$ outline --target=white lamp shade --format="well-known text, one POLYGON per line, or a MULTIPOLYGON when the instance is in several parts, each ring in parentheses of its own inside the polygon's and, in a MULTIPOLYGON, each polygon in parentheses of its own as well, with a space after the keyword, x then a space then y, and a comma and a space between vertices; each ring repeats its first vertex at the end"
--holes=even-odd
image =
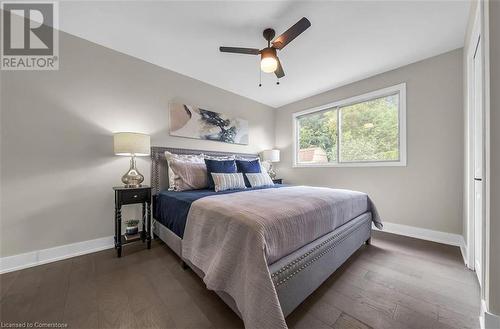
POLYGON ((114 133, 114 152, 116 155, 131 156, 146 156, 150 154, 150 136, 145 134, 139 133, 124 132, 114 133))
POLYGON ((280 160, 280 150, 276 149, 271 149, 273 150, 266 150, 262 152, 262 160, 264 161, 275 162, 279 162, 280 160))

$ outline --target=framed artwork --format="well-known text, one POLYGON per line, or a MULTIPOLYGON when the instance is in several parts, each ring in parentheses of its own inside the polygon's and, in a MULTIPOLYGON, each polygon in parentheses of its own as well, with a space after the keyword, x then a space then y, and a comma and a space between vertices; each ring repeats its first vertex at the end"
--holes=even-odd
POLYGON ((199 139, 216 141, 235 144, 241 144, 248 145, 249 140, 248 133, 248 121, 242 119, 236 118, 190 105, 174 103, 170 105, 170 135, 174 136, 199 139))

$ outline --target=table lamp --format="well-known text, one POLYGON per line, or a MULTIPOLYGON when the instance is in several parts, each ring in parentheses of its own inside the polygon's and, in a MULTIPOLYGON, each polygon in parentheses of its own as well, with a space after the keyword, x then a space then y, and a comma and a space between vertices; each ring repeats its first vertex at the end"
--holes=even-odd
POLYGON ((146 156, 150 155, 150 136, 142 133, 122 132, 114 133, 114 151, 115 155, 126 156, 130 156, 130 169, 123 175, 121 179, 125 186, 126 187, 140 187, 142 182, 144 181, 144 176, 137 170, 135 158, 137 156, 146 156))
POLYGON ((262 160, 268 162, 269 162, 269 166, 268 173, 271 178, 274 179, 276 178, 276 173, 273 168, 272 163, 275 162, 279 162, 280 160, 280 150, 276 149, 272 149, 270 150, 264 150, 262 153, 262 160))

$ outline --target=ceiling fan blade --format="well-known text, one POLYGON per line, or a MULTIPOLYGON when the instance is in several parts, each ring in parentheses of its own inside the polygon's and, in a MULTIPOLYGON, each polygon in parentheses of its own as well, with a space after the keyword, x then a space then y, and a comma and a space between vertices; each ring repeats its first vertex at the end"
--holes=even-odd
POLYGON ((281 78, 285 76, 285 74, 283 70, 283 68, 279 59, 279 58, 276 57, 278 64, 277 68, 274 73, 278 77, 276 78, 281 78))
POLYGON ((304 17, 301 19, 286 31, 275 39, 272 43, 275 48, 280 50, 311 26, 310 20, 304 17))
POLYGON ((260 51, 259 49, 251 48, 231 47, 221 47, 219 48, 221 52, 236 53, 242 54, 257 55, 261 52, 260 51))

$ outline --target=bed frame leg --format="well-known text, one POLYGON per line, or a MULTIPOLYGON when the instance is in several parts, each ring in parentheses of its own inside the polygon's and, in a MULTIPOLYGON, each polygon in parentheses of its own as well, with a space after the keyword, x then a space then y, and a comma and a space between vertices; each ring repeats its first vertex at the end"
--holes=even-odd
POLYGON ((368 238, 365 242, 366 245, 371 245, 371 238, 372 237, 368 238))
POLYGON ((184 270, 188 270, 189 268, 189 266, 183 261, 182 260, 181 265, 182 269, 184 270))

